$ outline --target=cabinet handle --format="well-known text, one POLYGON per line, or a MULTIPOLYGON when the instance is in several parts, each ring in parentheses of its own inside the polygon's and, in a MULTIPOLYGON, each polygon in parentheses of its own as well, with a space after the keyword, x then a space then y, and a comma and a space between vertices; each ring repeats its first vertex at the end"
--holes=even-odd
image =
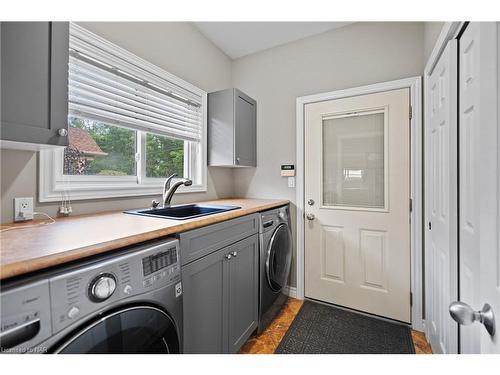
POLYGON ((231 252, 230 255, 234 256, 232 257, 237 257, 237 252, 235 251, 231 252))
POLYGON ((232 257, 232 255, 230 254, 226 254, 225 257, 225 259, 230 260, 232 257))

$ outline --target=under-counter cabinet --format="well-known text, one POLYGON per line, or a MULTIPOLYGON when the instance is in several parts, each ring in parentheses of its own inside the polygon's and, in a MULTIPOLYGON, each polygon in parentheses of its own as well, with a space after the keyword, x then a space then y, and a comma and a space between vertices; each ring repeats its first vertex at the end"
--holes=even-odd
POLYGON ((68 144, 67 130, 68 102, 68 90, 69 22, 1 22, 1 122, 1 138, 3 147, 21 148, 31 148, 49 145, 64 146, 68 144))
POLYGON ((208 162, 210 166, 241 167, 255 167, 257 164, 256 149, 256 108, 257 104, 255 100, 237 89, 233 88, 211 93, 208 96, 208 162))
MULTIPOLYGON (((187 264, 182 267, 184 323, 184 353, 236 353, 257 327, 258 321, 258 260, 259 256, 258 241, 258 234, 254 233, 248 237, 221 248, 187 264)), ((255 221, 254 217, 245 217, 221 223, 224 230, 228 228, 233 234, 238 230, 242 235, 244 230, 255 221)), ((213 225, 215 233, 220 232, 220 224, 213 225)), ((202 229, 208 234, 211 226, 202 229)))

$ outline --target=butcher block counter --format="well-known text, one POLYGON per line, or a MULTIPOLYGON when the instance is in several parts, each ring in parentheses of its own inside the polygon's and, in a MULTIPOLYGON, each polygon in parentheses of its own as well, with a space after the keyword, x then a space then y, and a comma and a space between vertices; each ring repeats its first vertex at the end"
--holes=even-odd
POLYGON ((225 212, 186 220, 175 220, 126 214, 122 212, 111 212, 76 216, 64 218, 57 218, 55 223, 43 225, 43 221, 3 225, 2 228, 35 224, 40 222, 40 226, 7 230, 0 233, 0 279, 4 279, 43 269, 98 254, 169 235, 173 235, 182 232, 288 204, 288 200, 238 199, 221 199, 202 203, 240 206, 240 209, 225 212))

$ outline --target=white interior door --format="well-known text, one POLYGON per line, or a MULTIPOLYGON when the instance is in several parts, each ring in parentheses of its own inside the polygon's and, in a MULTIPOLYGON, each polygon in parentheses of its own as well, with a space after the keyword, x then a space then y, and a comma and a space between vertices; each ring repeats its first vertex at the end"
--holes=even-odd
MULTIPOLYGON (((500 230, 498 217, 499 211, 499 139, 497 110, 499 105, 497 91, 498 83, 498 28, 496 23, 469 23, 460 39, 459 46, 459 82, 460 86, 459 95, 459 169, 460 173, 459 188, 459 202, 460 214, 459 218, 460 278, 460 300, 475 310, 480 310, 486 302, 490 304, 498 321, 500 317, 500 269, 499 236, 500 230)), ((482 324, 476 323, 460 326, 461 353, 500 353, 500 331, 491 336, 482 324)), ((496 324, 497 332, 500 327, 496 324)))
POLYGON ((458 265, 457 260, 457 219, 457 115, 457 40, 452 40, 447 45, 429 78, 426 89, 428 93, 427 100, 428 115, 425 132, 426 177, 425 181, 426 227, 425 273, 426 277, 426 333, 435 353, 458 353, 458 326, 451 318, 448 311, 449 303, 457 298, 458 283, 457 272, 458 265))
POLYGON ((407 322, 411 322, 410 309, 410 215, 409 208, 410 186, 409 89, 401 89, 378 93, 314 103, 305 106, 305 189, 306 209, 305 238, 305 296, 311 298, 407 322))

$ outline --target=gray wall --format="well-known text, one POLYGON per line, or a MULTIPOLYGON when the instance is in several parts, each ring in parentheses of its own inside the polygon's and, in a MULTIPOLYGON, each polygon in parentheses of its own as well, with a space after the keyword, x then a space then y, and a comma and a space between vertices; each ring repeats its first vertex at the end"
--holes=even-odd
MULTIPOLYGON (((295 203, 295 189, 288 188, 286 178, 280 177, 280 164, 295 164, 295 99, 299 96, 421 75, 423 71, 423 50, 424 28, 423 23, 357 23, 339 29, 264 51, 235 60, 233 64, 233 85, 256 99, 258 103, 257 169, 239 169, 234 171, 235 195, 242 196, 268 198, 285 198, 295 203)), ((295 285, 295 259, 293 260, 291 285, 295 285)))
MULTIPOLYGON (((111 23, 94 23, 81 23, 82 26, 100 35, 189 82, 209 92, 229 87, 231 83, 231 60, 189 23, 111 23)), ((13 198, 27 196, 38 197, 37 186, 37 153, 25 151, 1 150, 0 154, 1 178, 1 222, 11 222, 13 218, 13 198)), ((173 200, 180 202, 210 199, 218 197, 233 196, 233 186, 232 171, 227 169, 209 168, 207 193, 179 194, 173 200)), ((138 207, 149 206, 153 197, 143 197, 71 202, 75 214, 79 214, 138 207)), ((48 204, 35 203, 35 209, 55 216, 58 204, 56 202, 48 204)))
POLYGON ((426 22, 424 25, 424 67, 434 47, 436 41, 439 35, 444 24, 444 22, 426 22))

